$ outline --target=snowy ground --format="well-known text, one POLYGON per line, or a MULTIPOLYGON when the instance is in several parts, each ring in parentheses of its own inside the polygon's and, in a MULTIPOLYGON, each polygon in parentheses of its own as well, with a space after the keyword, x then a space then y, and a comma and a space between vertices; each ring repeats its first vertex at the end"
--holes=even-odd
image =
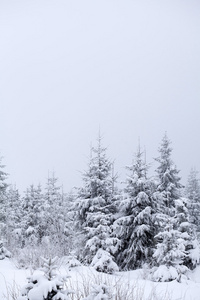
MULTIPOLYGON (((79 292, 79 298, 74 296, 74 299, 80 299, 82 295, 86 295, 93 283, 105 283, 110 286, 122 296, 124 291, 123 300, 132 300, 134 295, 135 300, 151 299, 156 300, 200 300, 200 266, 194 272, 190 273, 190 280, 185 280, 182 284, 175 281, 168 283, 154 283, 148 280, 143 279, 145 275, 145 271, 141 270, 126 272, 120 272, 115 275, 107 275, 97 272, 93 269, 88 267, 77 267, 69 271, 67 267, 63 265, 60 267, 59 272, 63 274, 68 273, 71 277, 68 282, 68 286, 74 289, 77 295, 79 292)), ((27 283, 26 277, 30 275, 30 270, 19 269, 15 266, 12 260, 8 259, 0 260, 0 300, 6 299, 8 300, 12 300, 12 297, 8 295, 13 292, 14 293, 27 283)))

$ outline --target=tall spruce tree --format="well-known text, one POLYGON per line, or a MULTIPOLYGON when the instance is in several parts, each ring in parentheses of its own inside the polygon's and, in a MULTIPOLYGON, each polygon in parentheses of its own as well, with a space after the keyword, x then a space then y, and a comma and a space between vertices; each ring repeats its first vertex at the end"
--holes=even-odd
POLYGON ((85 245, 84 252, 85 259, 87 263, 91 263, 94 257, 97 253, 99 249, 106 251, 110 254, 114 254, 117 241, 115 238, 111 238, 111 227, 116 209, 115 200, 115 195, 113 187, 112 165, 106 154, 106 148, 102 147, 102 139, 99 134, 97 147, 91 149, 91 155, 88 170, 83 174, 84 186, 80 191, 76 201, 77 213, 77 223, 79 223, 79 229, 82 229, 85 237, 84 242, 85 245))
POLYGON ((158 163, 159 164, 156 170, 157 174, 157 178, 158 182, 157 191, 159 195, 162 199, 162 211, 166 213, 168 215, 174 215, 175 201, 177 199, 181 196, 181 188, 184 188, 183 187, 180 182, 179 172, 171 158, 172 147, 171 149, 170 144, 171 143, 166 134, 165 134, 162 140, 161 146, 158 150, 160 155, 155 159, 158 163))
POLYGON ((123 214, 115 223, 115 229, 116 235, 122 242, 120 250, 117 257, 119 265, 124 269, 135 269, 140 267, 145 263, 149 263, 152 253, 153 242, 154 234, 153 217, 155 209, 155 204, 151 197, 153 186, 153 182, 149 179, 147 177, 148 166, 144 160, 143 154, 139 146, 131 166, 126 168, 131 172, 127 178, 125 191, 126 195, 125 199, 121 201, 121 210, 123 214))
POLYGON ((157 189, 153 196, 158 202, 157 214, 156 218, 159 226, 159 230, 155 237, 157 243, 155 251, 153 255, 155 265, 161 267, 154 273, 156 280, 162 280, 163 275, 162 272, 162 265, 173 271, 169 272, 169 277, 165 280, 172 280, 179 276, 179 274, 184 273, 187 269, 184 265, 184 261, 186 254, 185 241, 184 243, 183 235, 180 229, 180 213, 177 218, 176 202, 181 198, 182 186, 180 182, 179 172, 176 167, 171 158, 172 149, 170 146, 170 141, 165 133, 159 151, 160 155, 156 160, 159 164, 157 170, 157 181, 158 179, 157 189))
POLYGON ((195 226, 199 236, 200 234, 200 183, 198 177, 197 179, 198 173, 194 168, 192 168, 189 175, 188 180, 186 187, 185 192, 186 197, 189 199, 188 207, 190 215, 190 222, 195 226))

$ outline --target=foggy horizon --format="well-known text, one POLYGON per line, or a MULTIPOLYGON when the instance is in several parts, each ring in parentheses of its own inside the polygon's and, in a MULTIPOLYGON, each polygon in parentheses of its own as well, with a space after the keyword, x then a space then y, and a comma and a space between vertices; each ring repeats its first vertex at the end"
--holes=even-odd
POLYGON ((200 145, 198 132, 200 127, 200 41, 199 37, 200 21, 200 2, 193 0, 162 3, 158 1, 107 1, 95 2, 90 0, 82 1, 47 0, 41 1, 2 1, 0 3, 0 123, 1 133, 0 156, 3 156, 2 163, 7 167, 3 170, 9 174, 7 182, 15 184, 21 193, 32 184, 36 185, 40 182, 44 188, 49 172, 54 171, 59 180, 59 184, 63 184, 66 193, 75 186, 82 186, 82 173, 87 167, 91 144, 95 147, 99 129, 103 137, 102 144, 108 148, 107 157, 115 161, 115 169, 121 181, 125 180, 126 166, 130 165, 140 139, 141 148, 146 148, 147 162, 152 163, 151 174, 157 166, 153 159, 158 156, 158 149, 165 132, 172 143, 172 159, 180 172, 181 182, 185 185, 192 166, 200 172, 200 145))

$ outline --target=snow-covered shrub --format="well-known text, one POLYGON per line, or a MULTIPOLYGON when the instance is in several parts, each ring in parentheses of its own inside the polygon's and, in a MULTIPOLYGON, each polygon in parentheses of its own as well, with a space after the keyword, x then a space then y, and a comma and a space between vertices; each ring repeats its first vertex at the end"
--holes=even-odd
POLYGON ((3 243, 0 239, 0 260, 2 260, 6 257, 9 257, 7 258, 11 257, 11 253, 3 246, 3 243))
POLYGON ((101 285, 93 285, 93 288, 90 295, 87 297, 83 299, 85 300, 110 300, 114 299, 110 287, 108 287, 108 286, 104 284, 99 284, 101 285))
POLYGON ((95 268, 97 271, 111 274, 115 272, 119 271, 119 269, 116 263, 114 262, 112 257, 111 254, 106 251, 102 249, 99 249, 94 257, 92 261, 91 266, 95 268))
POLYGON ((52 259, 44 259, 43 257, 44 265, 42 269, 41 269, 44 273, 44 275, 40 274, 34 274, 30 277, 28 279, 28 284, 23 288, 21 293, 21 297, 18 298, 18 300, 69 300, 71 299, 67 296, 73 292, 64 288, 64 285, 68 277, 64 276, 58 275, 56 271, 57 267, 56 263, 57 259, 57 257, 56 257, 52 259))
POLYGON ((67 260, 66 262, 68 267, 71 268, 78 266, 81 266, 81 262, 78 260, 76 254, 75 256, 75 252, 71 251, 69 256, 67 256, 67 260))
POLYGON ((173 266, 160 265, 158 268, 153 268, 152 273, 152 277, 153 281, 160 282, 168 282, 174 280, 178 280, 176 281, 181 282, 182 279, 186 279, 187 278, 186 275, 183 274, 186 273, 188 269, 187 267, 183 265, 173 266))
POLYGON ((188 251, 189 255, 188 256, 190 260, 190 269, 194 269, 197 265, 198 264, 200 263, 200 248, 198 240, 193 240, 192 243, 192 245, 188 251))

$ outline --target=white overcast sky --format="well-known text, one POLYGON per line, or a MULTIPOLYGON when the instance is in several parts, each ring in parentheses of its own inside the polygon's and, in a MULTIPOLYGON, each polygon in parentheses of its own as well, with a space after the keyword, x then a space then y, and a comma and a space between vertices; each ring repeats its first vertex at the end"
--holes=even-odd
POLYGON ((166 130, 172 144, 174 161, 181 172, 180 174, 185 182, 191 167, 200 170, 200 0, 178 1, 90 0, 0 0, 0 151, 9 176, 8 181, 15 184, 22 191, 31 184, 40 182, 44 185, 49 171, 54 170, 67 191, 81 184, 81 172, 86 169, 90 150, 91 142, 94 146, 100 128, 104 137, 103 142, 108 148, 108 156, 116 161, 116 170, 121 175, 120 179, 124 180, 125 174, 124 167, 131 163, 133 154, 137 148, 139 137, 141 146, 146 146, 148 162, 158 155, 157 149, 166 130))

